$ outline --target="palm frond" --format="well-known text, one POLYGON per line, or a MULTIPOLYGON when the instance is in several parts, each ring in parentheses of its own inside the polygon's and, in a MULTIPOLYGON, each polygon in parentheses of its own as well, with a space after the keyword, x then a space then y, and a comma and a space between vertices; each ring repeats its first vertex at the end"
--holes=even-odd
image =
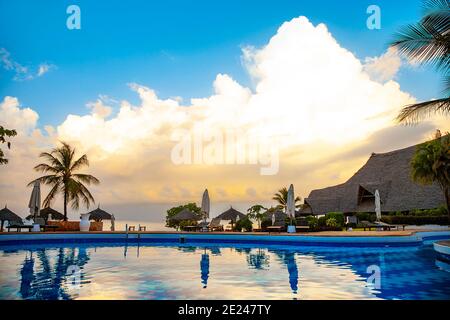
POLYGON ((423 21, 416 24, 408 25, 399 30, 396 36, 396 40, 392 41, 391 46, 397 48, 400 54, 404 55, 413 61, 422 64, 429 64, 434 66, 439 70, 447 70, 450 66, 449 48, 450 34, 444 34, 440 32, 429 23, 423 21))
MULTIPOLYGON (((48 161, 54 168, 58 170, 63 168, 63 165, 59 159, 57 159, 54 155, 54 151, 56 150, 54 150, 50 153, 46 152, 42 152, 40 155, 40 157, 41 157, 48 161)), ((36 165, 35 169, 36 171, 36 167, 37 167, 36 165)))
POLYGON ((51 189, 48 194, 44 200, 43 204, 43 207, 50 207, 52 202, 60 190, 60 183, 56 183, 51 189))
POLYGON ((38 182, 49 185, 62 182, 62 177, 57 175, 47 175, 38 178, 30 182, 27 186, 29 187, 34 185, 34 183, 38 181, 38 182))
POLYGON ((49 165, 45 163, 41 163, 34 167, 34 170, 45 173, 47 172, 58 173, 59 171, 58 169, 49 165))
POLYGON ((75 171, 83 167, 84 166, 89 166, 89 162, 87 157, 88 156, 84 155, 77 160, 73 163, 70 169, 71 171, 75 171))
POLYGON ((80 203, 80 199, 87 208, 91 207, 90 206, 91 202, 95 203, 95 201, 92 195, 88 189, 80 182, 74 181, 76 180, 71 179, 69 182, 69 198, 71 203, 71 207, 74 209, 78 210, 79 208, 80 203))
POLYGON ((72 177, 80 181, 80 182, 88 184, 88 185, 93 184, 99 184, 100 182, 97 178, 91 175, 87 174, 73 174, 72 177))
POLYGON ((410 105, 403 108, 400 113, 397 117, 397 122, 402 122, 408 124, 415 124, 422 119, 433 114, 441 113, 444 114, 450 114, 450 98, 445 98, 441 99, 433 100, 410 105))
POLYGON ((422 23, 427 24, 434 26, 435 29, 445 33, 445 30, 448 30, 450 18, 450 0, 424 0, 422 5, 423 13, 422 23))

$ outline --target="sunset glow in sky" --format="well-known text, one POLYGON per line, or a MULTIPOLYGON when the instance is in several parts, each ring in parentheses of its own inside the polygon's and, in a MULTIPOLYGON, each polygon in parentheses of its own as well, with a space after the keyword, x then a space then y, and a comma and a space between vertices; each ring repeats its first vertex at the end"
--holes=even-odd
MULTIPOLYGON (((203 4, 203 20, 182 18, 174 1, 173 25, 168 28, 166 19, 159 25, 154 21, 143 22, 142 11, 159 11, 166 17, 168 8, 148 7, 139 1, 128 1, 128 10, 123 20, 115 19, 123 9, 119 3, 113 1, 102 9, 91 3, 79 1, 82 14, 82 30, 69 31, 64 28, 66 2, 56 5, 44 1, 39 10, 49 22, 45 27, 36 16, 26 26, 19 25, 24 18, 23 5, 36 6, 27 0, 0 4, 0 124, 19 131, 8 154, 10 164, 0 167, 0 205, 6 204, 18 213, 24 215, 31 190, 25 185, 38 175, 31 169, 39 162, 38 153, 52 149, 60 140, 73 144, 79 153, 87 153, 91 163, 88 171, 100 179, 101 185, 91 188, 96 201, 123 219, 134 218, 161 221, 168 207, 190 201, 200 202, 203 189, 208 188, 212 203, 212 217, 231 204, 242 211, 254 203, 272 204, 272 195, 278 189, 293 183, 298 194, 304 199, 312 189, 342 183, 364 164, 372 152, 384 152, 412 145, 430 138, 436 129, 450 130, 449 118, 435 117, 413 127, 399 125, 393 120, 403 105, 437 97, 441 84, 433 70, 423 69, 403 59, 387 45, 396 27, 416 20, 421 11, 417 1, 379 1, 383 22, 381 30, 368 30, 365 23, 367 3, 350 1, 331 16, 315 4, 297 4, 286 0, 285 11, 271 11, 267 2, 252 2, 262 8, 255 13, 247 5, 237 12, 238 1, 231 1, 224 10, 224 17, 234 11, 234 19, 223 21, 215 18, 219 9, 203 4), (173 151, 180 139, 193 138, 197 133, 201 138, 203 161, 186 164, 173 163, 173 151), (243 163, 226 158, 228 153, 217 153, 220 141, 228 132, 244 139, 245 143, 233 142, 235 153, 246 152, 243 163), (277 170, 268 175, 261 174, 261 168, 273 165, 277 159, 277 170), (19 14, 18 23, 2 17, 19 14), (114 21, 105 26, 105 14, 114 21), (186 30, 180 30, 182 22, 189 25, 186 30), (256 163, 249 161, 254 150, 256 163), (408 8, 398 17, 402 5, 408 8)), ((182 140, 195 149, 194 139, 182 140)), ((196 14, 194 5, 186 13, 196 14)), ((59 198, 53 207, 62 208, 59 198)))

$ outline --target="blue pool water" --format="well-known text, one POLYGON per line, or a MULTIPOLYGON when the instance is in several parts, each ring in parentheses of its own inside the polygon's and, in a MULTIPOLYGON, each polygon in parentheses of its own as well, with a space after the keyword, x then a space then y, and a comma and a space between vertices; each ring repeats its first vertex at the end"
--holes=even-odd
POLYGON ((0 247, 0 299, 450 299, 450 275, 448 265, 439 260, 431 245, 414 247, 375 248, 265 246, 218 244, 172 245, 165 244, 133 245, 96 243, 64 244, 17 245, 0 247))

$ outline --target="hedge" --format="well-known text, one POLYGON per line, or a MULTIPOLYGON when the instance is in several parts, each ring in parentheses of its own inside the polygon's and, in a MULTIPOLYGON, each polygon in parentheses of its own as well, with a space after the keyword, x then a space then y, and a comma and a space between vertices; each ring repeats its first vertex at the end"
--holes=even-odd
POLYGON ((403 215, 405 216, 382 216, 381 221, 390 224, 394 224, 417 225, 425 225, 429 224, 438 225, 449 225, 449 216, 409 216, 403 215))

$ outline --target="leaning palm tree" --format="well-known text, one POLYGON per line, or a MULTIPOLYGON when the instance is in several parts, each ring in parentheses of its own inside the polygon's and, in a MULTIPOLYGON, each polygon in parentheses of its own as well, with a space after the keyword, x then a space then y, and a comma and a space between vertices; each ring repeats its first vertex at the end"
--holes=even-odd
POLYGON ((448 133, 442 137, 438 131, 435 139, 419 145, 412 159, 411 164, 412 172, 411 170, 412 179, 417 182, 424 185, 429 185, 433 183, 438 183, 443 193, 448 214, 450 219, 450 134, 448 133))
POLYGON ((88 156, 84 155, 77 159, 75 157, 75 149, 63 141, 62 146, 54 149, 50 153, 46 152, 41 153, 40 157, 44 158, 48 163, 42 163, 34 167, 36 171, 49 174, 29 182, 29 186, 33 185, 35 181, 39 181, 51 187, 49 193, 43 203, 43 207, 49 207, 59 192, 63 194, 64 204, 64 220, 67 220, 67 206, 70 202, 72 209, 78 210, 81 200, 88 209, 91 203, 96 203, 90 192, 85 185, 98 184, 99 180, 95 177, 89 174, 75 173, 84 166, 89 166, 88 156))
MULTIPOLYGON (((282 187, 284 188, 279 189, 277 193, 275 193, 273 198, 272 199, 277 201, 279 205, 277 206, 280 208, 284 210, 286 210, 287 204, 288 189, 286 187, 282 187)), ((301 201, 301 198, 297 196, 294 200, 295 206, 297 208, 301 207, 301 204, 296 204, 301 201)))
POLYGON ((415 123, 425 117, 435 113, 441 113, 445 115, 450 115, 450 8, 450 0, 423 0, 423 18, 417 23, 408 25, 399 30, 394 41, 389 45, 398 49, 399 53, 403 55, 412 61, 425 65, 432 65, 439 71, 443 73, 445 87, 443 93, 443 97, 439 99, 422 102, 406 106, 403 108, 397 118, 398 122, 411 123, 415 123))

